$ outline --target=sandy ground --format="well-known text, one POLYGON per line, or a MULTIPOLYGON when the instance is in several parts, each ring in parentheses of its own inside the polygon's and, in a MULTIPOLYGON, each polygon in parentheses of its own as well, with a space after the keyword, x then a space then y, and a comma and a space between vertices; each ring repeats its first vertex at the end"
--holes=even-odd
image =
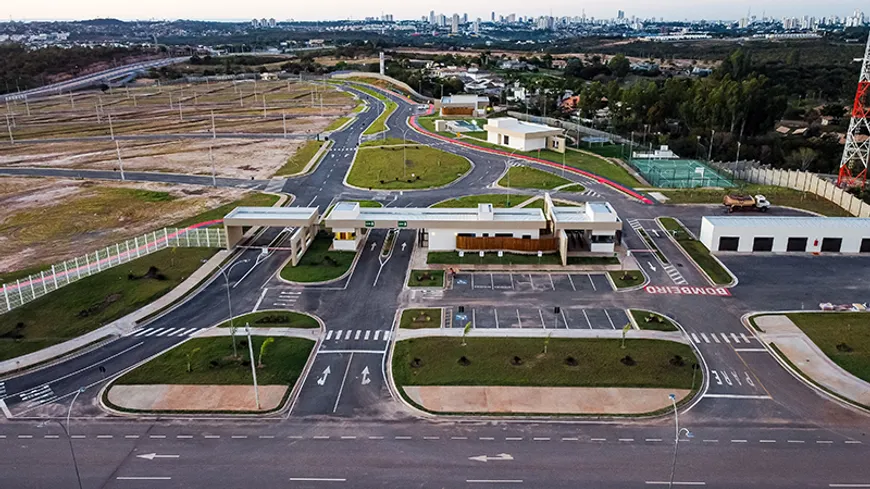
POLYGON ((0 177, 0 273, 54 263, 163 227, 204 211, 241 198, 246 192, 242 190, 205 188, 198 186, 176 185, 171 186, 155 183, 120 183, 57 179, 0 177), (121 200, 106 200, 100 190, 113 188, 139 189, 169 192, 175 199, 165 202, 145 202, 133 199, 121 200))
POLYGON ((674 389, 627 388, 525 387, 484 386, 405 386, 404 390, 414 402, 434 412, 568 414, 641 414, 655 411, 672 405, 667 394, 674 393, 679 400, 689 394, 690 390, 674 389))
MULTIPOLYGON (((192 411, 256 411, 256 405, 252 386, 190 385, 115 385, 109 390, 108 397, 111 403, 124 408, 137 410, 192 411)), ((260 385, 258 390, 262 412, 278 408, 287 390, 287 385, 260 385)))

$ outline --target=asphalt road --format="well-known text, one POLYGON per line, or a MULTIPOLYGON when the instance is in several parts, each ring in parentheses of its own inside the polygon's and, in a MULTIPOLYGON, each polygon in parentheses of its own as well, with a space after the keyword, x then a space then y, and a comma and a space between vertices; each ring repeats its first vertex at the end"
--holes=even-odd
MULTIPOLYGON (((402 292, 415 233, 403 230, 388 261, 378 257, 386 231, 371 231, 351 276, 327 286, 301 287, 279 282, 274 275, 289 255, 280 249, 259 260, 260 246, 281 247, 281 229, 268 229, 238 256, 249 261, 234 268, 229 278, 234 314, 276 306, 293 297, 290 308, 318 315, 327 326, 312 367, 290 412, 264 420, 159 418, 142 420, 109 418, 95 406, 95 394, 106 379, 185 338, 140 334, 145 329, 204 328, 227 319, 226 284, 220 275, 185 302, 132 335, 71 360, 5 381, 6 402, 17 420, 0 424, 0 471, 10 488, 75 486, 68 443, 56 420, 63 415, 78 386, 90 386, 79 398, 72 426, 73 444, 86 487, 582 487, 621 488, 666 486, 674 466, 677 485, 730 488, 869 487, 867 416, 836 404, 802 384, 782 369, 741 323, 740 316, 754 310, 816 308, 818 302, 864 302, 869 292, 868 258, 840 257, 722 256, 741 281, 729 296, 656 294, 612 291, 602 277, 576 276, 583 284, 557 274, 476 276, 474 284, 431 295, 402 292), (682 436, 675 465, 673 416, 634 421, 558 419, 530 421, 494 419, 443 420, 416 417, 390 396, 383 376, 385 356, 397 308, 425 306, 453 308, 459 305, 484 310, 542 311, 560 305, 569 315, 563 327, 596 327, 604 327, 627 308, 656 310, 677 320, 703 359, 706 384, 702 400, 680 413, 679 421, 693 436, 682 436), (140 458, 153 453, 164 457, 140 458)), ((343 184, 363 132, 383 108, 382 102, 358 92, 372 106, 347 128, 332 135, 333 145, 312 174, 286 180, 283 191, 296 195, 295 205, 325 208, 338 199, 371 198, 392 206, 422 206, 464 194, 505 192, 488 188, 507 168, 502 157, 438 141, 438 147, 468 157, 475 166, 467 176, 443 189, 397 193, 353 189, 343 184)), ((665 214, 680 218, 696 233, 702 215, 718 212, 718 207, 644 205, 588 178, 568 173, 565 178, 582 183, 599 195, 570 195, 577 200, 609 200, 626 222, 625 239, 654 285, 710 285, 656 225, 654 218, 665 214), (645 229, 677 274, 648 252, 636 229, 645 229)), ((416 109, 399 98, 399 110, 388 120, 389 135, 430 145, 435 140, 407 129, 405 120, 416 109)), ((210 185, 209 178, 167 175, 165 180, 210 185)), ((218 179, 221 185, 240 186, 244 181, 218 179)), ((114 178, 111 171, 90 178, 114 178)), ((158 178, 151 174, 137 174, 136 179, 158 178)))

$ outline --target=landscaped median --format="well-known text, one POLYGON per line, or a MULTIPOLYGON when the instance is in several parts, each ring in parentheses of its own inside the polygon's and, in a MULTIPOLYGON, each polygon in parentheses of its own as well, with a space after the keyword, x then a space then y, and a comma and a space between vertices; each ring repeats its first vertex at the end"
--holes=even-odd
POLYGON ((429 147, 421 145, 412 146, 365 147, 359 150, 347 177, 347 183, 355 187, 371 189, 401 190, 433 188, 444 186, 460 178, 471 170, 472 165, 466 158, 429 147))
POLYGON ((674 323, 668 318, 660 314, 645 310, 631 309, 630 313, 635 322, 640 329, 646 330, 669 331, 678 331, 678 329, 674 323))
POLYGON ((441 288, 444 284, 444 270, 421 270, 415 269, 410 272, 408 283, 408 287, 434 287, 441 288))
POLYGON ((349 271, 354 262, 357 253, 349 251, 329 251, 333 241, 332 234, 325 232, 319 232, 295 268, 289 261, 280 272, 280 278, 291 282, 310 283, 326 282, 340 278, 349 271))
POLYGON ((870 312, 813 312, 809 313, 767 314, 750 317, 749 322, 757 329, 757 336, 775 352, 780 359, 799 375, 822 390, 834 396, 870 410, 870 312))
POLYGON ((442 323, 441 319, 443 311, 439 308, 422 308, 420 309, 405 309, 402 313, 399 325, 400 329, 440 328, 442 323))
POLYGON ((641 415, 669 409, 671 402, 667 395, 673 393, 683 402, 701 385, 697 359, 689 345, 681 342, 653 339, 632 339, 630 331, 623 348, 620 338, 511 337, 443 336, 416 337, 396 342, 392 358, 393 381, 403 398, 418 408, 434 413, 606 415, 641 415))
POLYGON ((279 409, 287 398, 301 375, 309 358, 315 342, 308 339, 281 336, 275 337, 251 336, 258 384, 260 408, 256 406, 247 336, 237 335, 235 353, 231 336, 222 336, 191 339, 135 368, 114 381, 105 391, 103 400, 110 408, 130 412, 183 412, 187 413, 216 412, 244 413, 249 412, 267 412, 279 409))
POLYGON ((638 270, 626 270, 622 271, 609 271, 608 273, 617 290, 637 287, 643 284, 646 280, 646 279, 642 272, 638 270))
POLYGON ((734 278, 700 241, 694 239, 691 235, 680 222, 673 218, 667 217, 657 218, 662 225, 667 230, 677 243, 705 273, 715 285, 729 285, 734 283, 734 278))
POLYGON ((289 311, 277 310, 268 310, 266 311, 260 311, 239 316, 220 324, 219 327, 226 328, 232 325, 239 329, 243 328, 247 323, 253 328, 294 328, 311 329, 320 327, 320 323, 313 317, 307 314, 289 311))

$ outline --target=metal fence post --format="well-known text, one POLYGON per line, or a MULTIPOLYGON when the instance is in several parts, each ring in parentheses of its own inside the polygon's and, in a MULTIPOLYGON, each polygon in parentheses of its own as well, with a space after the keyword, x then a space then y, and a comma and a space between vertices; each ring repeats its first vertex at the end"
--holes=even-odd
POLYGON ((29 275, 28 278, 32 296, 32 300, 35 300, 36 297, 35 288, 33 281, 33 275, 29 275))
POLYGON ((3 283, 3 292, 5 300, 7 311, 7 312, 11 310, 11 306, 7 289, 7 284, 3 283))
POLYGON ((167 228, 163 228, 164 234, 164 240, 167 246, 169 246, 169 243, 168 232, 167 228))
POLYGON ((68 285, 69 281, 68 268, 66 264, 66 261, 63 262, 64 268, 64 276, 66 279, 68 285))
POLYGON ((136 256, 139 257, 139 252, 138 237, 134 237, 134 249, 136 252, 136 256))
POLYGON ((85 255, 86 265, 86 269, 88 276, 91 276, 91 267, 89 262, 89 258, 87 254, 85 255))
POLYGON ((211 231, 207 228, 205 229, 206 239, 206 245, 209 249, 211 247, 210 244, 210 235, 209 231, 211 231))
POLYGON ((57 290, 58 289, 57 276, 55 265, 52 265, 52 274, 55 290, 57 290))
POLYGON ((77 273, 77 278, 80 279, 81 277, 81 273, 78 262, 78 257, 75 257, 75 262, 74 260, 75 265, 75 269, 77 273))
POLYGON ((187 229, 186 231, 185 229, 184 234, 186 238, 186 246, 188 247, 192 246, 190 244, 190 233, 187 229))
POLYGON ((96 264, 97 266, 98 272, 101 272, 101 268, 99 255, 98 251, 95 251, 96 264))
POLYGON ((117 242, 116 245, 116 257, 118 261, 118 265, 120 265, 121 264, 121 260, 119 244, 117 242))
POLYGON ((44 295, 48 293, 47 287, 45 279, 45 273, 43 270, 41 273, 41 283, 42 281, 44 295))
POLYGON ((16 282, 16 287, 18 291, 19 295, 20 303, 19 305, 23 305, 24 303, 23 293, 21 289, 20 283, 20 279, 19 278, 16 282))

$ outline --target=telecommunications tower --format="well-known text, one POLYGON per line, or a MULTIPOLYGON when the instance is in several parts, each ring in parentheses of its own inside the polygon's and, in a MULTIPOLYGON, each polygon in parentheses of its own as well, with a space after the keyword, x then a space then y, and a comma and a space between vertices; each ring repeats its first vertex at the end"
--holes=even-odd
POLYGON ((844 151, 841 161, 837 185, 842 187, 859 186, 863 187, 866 183, 868 167, 870 163, 870 36, 867 45, 862 61, 862 67, 852 112, 852 116, 846 139, 844 151))

